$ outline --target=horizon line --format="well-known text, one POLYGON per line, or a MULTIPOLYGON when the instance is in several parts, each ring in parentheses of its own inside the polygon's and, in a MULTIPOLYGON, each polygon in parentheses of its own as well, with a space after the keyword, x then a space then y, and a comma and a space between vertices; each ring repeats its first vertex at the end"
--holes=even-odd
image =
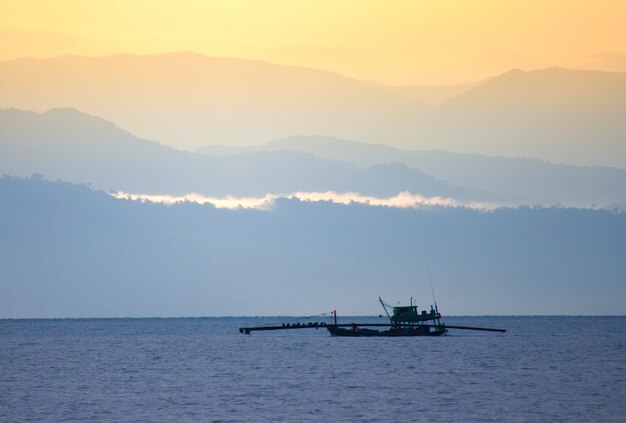
MULTIPOLYGON (((310 316, 288 315, 223 315, 219 316, 122 316, 100 317, 0 317, 0 321, 35 320, 118 320, 177 319, 227 319, 250 318, 298 318, 310 320, 310 316)), ((442 315, 442 319, 448 318, 465 317, 513 317, 517 318, 540 317, 565 317, 569 318, 582 317, 626 317, 626 314, 527 314, 456 314, 452 315, 442 315)), ((357 314, 353 315, 339 315, 337 319, 359 317, 367 318, 382 318, 378 315, 357 314)))

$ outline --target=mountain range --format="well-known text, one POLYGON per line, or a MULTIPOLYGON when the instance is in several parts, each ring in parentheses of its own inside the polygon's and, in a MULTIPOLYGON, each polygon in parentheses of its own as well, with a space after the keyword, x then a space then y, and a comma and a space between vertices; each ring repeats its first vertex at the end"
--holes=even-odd
POLYGON ((581 207, 603 207, 626 202, 626 170, 617 168, 562 165, 531 159, 519 159, 454 153, 443 151, 413 151, 372 144, 321 137, 290 137, 252 148, 240 148, 229 146, 211 146, 200 149, 195 153, 176 149, 156 142, 141 139, 109 122, 73 109, 54 109, 44 113, 11 110, 0 110, 0 173, 18 176, 40 173, 53 180, 58 179, 79 183, 90 183, 94 188, 143 194, 176 195, 196 193, 208 196, 264 196, 268 194, 285 194, 297 192, 350 192, 379 197, 390 197, 406 191, 426 197, 452 198, 462 202, 487 202, 503 205, 537 204, 550 205, 558 204, 581 207))
POLYGON ((53 179, 90 184, 95 188, 135 193, 180 195, 194 193, 210 196, 264 196, 268 194, 287 194, 300 191, 319 192, 331 191, 350 192, 382 197, 391 196, 407 191, 428 197, 441 196, 462 200, 483 201, 496 198, 490 194, 452 186, 417 169, 396 163, 383 163, 363 167, 336 160, 319 158, 307 153, 292 151, 261 151, 222 157, 215 157, 178 150, 157 142, 140 139, 111 123, 72 109, 54 109, 42 114, 11 109, 0 111, 0 174, 23 176, 39 173, 53 179))
POLYGON ((611 205, 621 198, 626 198, 626 169, 597 166, 580 166, 560 164, 534 159, 505 157, 455 153, 443 150, 405 150, 377 144, 370 144, 327 137, 287 137, 258 147, 242 148, 227 146, 207 146, 196 150, 201 153, 221 157, 255 151, 291 151, 307 153, 320 158, 342 161, 358 166, 367 167, 385 163, 398 163, 417 169, 453 185, 490 193, 510 204, 559 204, 582 207, 611 205))
POLYGON ((180 149, 193 149, 207 145, 251 146, 290 136, 321 135, 387 145, 410 150, 444 149, 455 152, 544 159, 558 163, 626 167, 626 73, 589 71, 554 68, 526 71, 514 70, 467 86, 439 87, 391 87, 366 81, 360 81, 328 71, 231 58, 213 58, 188 52, 154 55, 117 55, 102 57, 65 56, 48 59, 23 58, 0 63, 0 107, 14 107, 42 112, 55 107, 72 107, 115 122, 141 138, 156 140, 180 149))
POLYGON ((584 71, 554 68, 526 72, 514 70, 488 80, 448 100, 430 112, 423 127, 423 137, 428 138, 432 146, 457 151, 519 157, 531 157, 547 159, 558 163, 601 164, 626 168, 626 122, 623 118, 626 112, 626 73, 614 72, 584 71))
POLYGON ((115 122, 143 138, 154 139, 179 148, 196 147, 212 143, 227 143, 237 145, 258 144, 280 136, 307 133, 318 133, 354 137, 384 136, 390 124, 399 131, 418 114, 428 108, 419 100, 395 96, 387 90, 327 71, 230 58, 215 58, 189 53, 168 54, 143 56, 126 54, 95 58, 91 57, 67 56, 50 59, 21 59, 0 63, 0 107, 15 107, 28 110, 43 111, 57 107, 73 107, 115 122))

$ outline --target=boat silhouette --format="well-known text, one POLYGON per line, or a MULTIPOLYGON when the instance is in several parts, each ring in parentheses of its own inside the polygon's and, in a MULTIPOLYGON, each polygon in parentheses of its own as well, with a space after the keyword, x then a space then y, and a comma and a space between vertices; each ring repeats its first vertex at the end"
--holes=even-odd
POLYGON ((503 329, 452 325, 447 325, 441 321, 442 317, 436 304, 430 306, 430 310, 423 310, 419 311, 412 298, 409 306, 392 306, 386 303, 379 297, 379 301, 389 319, 389 323, 338 323, 336 311, 331 312, 333 319, 331 323, 319 322, 309 322, 305 324, 297 323, 284 323, 278 326, 267 326, 245 327, 239 328, 239 332, 248 335, 255 331, 303 329, 318 328, 326 328, 332 336, 353 337, 378 337, 421 336, 441 336, 446 334, 449 329, 472 330, 496 332, 507 332, 503 329), (375 327, 386 327, 382 330, 371 328, 375 327))

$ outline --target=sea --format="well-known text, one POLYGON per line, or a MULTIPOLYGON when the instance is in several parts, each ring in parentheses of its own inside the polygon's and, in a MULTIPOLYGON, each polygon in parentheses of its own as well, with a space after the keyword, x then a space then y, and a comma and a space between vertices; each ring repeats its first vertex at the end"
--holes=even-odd
MULTIPOLYGON (((446 324, 504 328, 506 333, 453 330, 444 337, 381 338, 332 337, 324 328, 239 334, 238 327, 309 321, 292 317, 214 318, 66 319, 0 320, 0 422, 10 422, 444 422, 626 422, 626 317, 525 317, 445 317, 446 324)), ((382 322, 376 317, 343 317, 340 322, 382 322)))

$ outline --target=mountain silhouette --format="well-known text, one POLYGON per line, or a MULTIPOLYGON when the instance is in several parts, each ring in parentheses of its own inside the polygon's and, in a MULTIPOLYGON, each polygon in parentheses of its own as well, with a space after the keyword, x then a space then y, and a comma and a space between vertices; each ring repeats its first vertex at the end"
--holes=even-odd
POLYGON ((535 159, 517 158, 455 153, 442 150, 405 150, 377 144, 370 144, 327 137, 290 137, 273 141, 264 146, 244 149, 225 146, 207 146, 197 151, 214 156, 224 156, 253 151, 293 151, 306 153, 322 158, 343 161, 358 166, 367 167, 390 162, 401 163, 411 168, 419 169, 454 186, 462 186, 475 191, 490 192, 511 204, 535 204, 554 205, 559 204, 582 207, 607 206, 626 198, 626 169, 608 167, 563 165, 535 159))
POLYGON ((405 133, 415 116, 427 108, 419 100, 397 96, 384 89, 327 71, 232 58, 214 58, 192 53, 171 53, 154 55, 136 55, 124 54, 102 57, 63 56, 51 59, 19 59, 0 63, 0 107, 11 107, 42 112, 51 108, 71 107, 111 120, 143 138, 154 139, 179 148, 191 148, 219 142, 237 145, 248 145, 294 134, 325 133, 357 138, 384 137, 390 125, 405 133))
POLYGON ((622 118, 626 112, 626 73, 572 70, 556 68, 525 72, 514 70, 488 80, 448 100, 430 112, 423 127, 423 137, 429 139, 431 147, 471 153, 477 152, 494 155, 541 158, 556 162, 579 164, 601 164, 626 168, 626 120, 622 118))
POLYGON ((417 169, 396 163, 379 163, 371 167, 361 167, 341 161, 319 158, 307 153, 290 151, 260 151, 221 157, 214 157, 177 150, 159 143, 140 139, 109 122, 73 109, 54 109, 42 114, 12 109, 0 111, 0 174, 23 176, 39 173, 53 179, 92 184, 95 188, 145 194, 164 194, 177 195, 196 193, 208 196, 263 196, 267 194, 285 194, 301 191, 323 192, 327 191, 350 192, 376 196, 393 196, 405 191, 429 197, 440 196, 462 200, 483 201, 496 198, 490 194, 452 186, 417 169))
POLYGON ((290 136, 318 134, 410 149, 443 149, 458 152, 544 159, 559 163, 614 166, 626 168, 626 123, 623 117, 626 107, 626 73, 575 70, 555 68, 526 71, 514 70, 469 86, 430 87, 414 86, 394 87, 352 79, 328 71, 231 58, 214 58, 191 53, 170 53, 153 55, 122 54, 103 57, 64 56, 50 59, 22 59, 0 62, 0 107, 13 107, 41 112, 58 107, 72 107, 115 122, 141 138, 153 139, 178 148, 192 149, 212 144, 243 146, 260 145, 274 139, 290 136))

